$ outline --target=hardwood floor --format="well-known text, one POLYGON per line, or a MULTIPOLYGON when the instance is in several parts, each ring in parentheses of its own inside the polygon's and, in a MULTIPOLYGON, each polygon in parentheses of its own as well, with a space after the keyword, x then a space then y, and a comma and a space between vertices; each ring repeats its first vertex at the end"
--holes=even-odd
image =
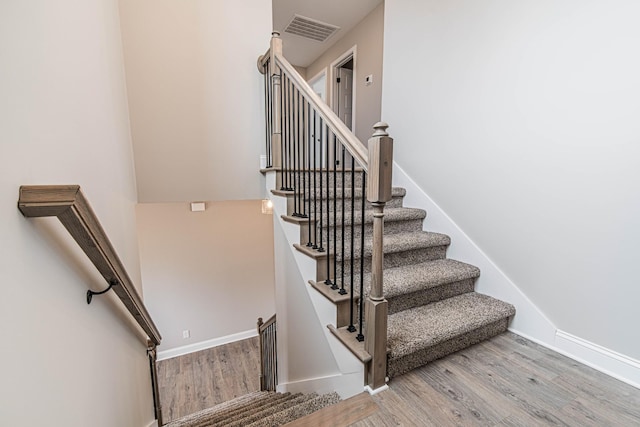
MULTIPOLYGON (((640 426, 640 390, 511 333, 506 333, 490 340, 454 354, 394 379, 389 383, 390 389, 375 396, 359 395, 353 401, 330 407, 295 422, 294 426, 345 426, 368 427, 391 426, 595 426, 640 426)), ((256 338, 165 361, 159 362, 160 391, 165 417, 167 421, 258 389, 258 348, 256 338)))
POLYGON ((372 426, 571 426, 640 426, 640 390, 621 382, 561 355, 511 333, 506 333, 488 341, 459 352, 392 380, 390 390, 371 397, 380 409, 375 414, 350 425, 359 427, 372 426))
POLYGON ((160 398, 165 423, 248 393, 259 390, 259 342, 258 337, 248 339, 157 362, 160 398))

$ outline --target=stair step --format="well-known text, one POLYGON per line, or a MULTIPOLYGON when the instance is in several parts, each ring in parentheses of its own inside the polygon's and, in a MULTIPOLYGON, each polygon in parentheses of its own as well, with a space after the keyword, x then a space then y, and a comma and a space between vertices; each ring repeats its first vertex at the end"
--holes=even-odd
MULTIPOLYGON (((446 251, 450 243, 450 238, 444 234, 422 231, 417 232, 397 233, 384 236, 383 244, 384 260, 384 269, 439 259, 444 259, 446 255, 446 251)), ((366 238, 364 252, 364 273, 371 272, 372 238, 366 238)), ((360 271, 360 241, 356 239, 354 247, 354 263, 355 271, 360 271)), ((351 255, 349 250, 345 254, 345 274, 349 273, 351 255)), ((340 274, 342 263, 339 261, 337 274, 340 274)), ((337 259, 341 262, 341 254, 339 250, 337 259)))
POLYGON ((305 400, 282 411, 270 415, 256 421, 248 425, 248 427, 264 427, 279 426, 285 424, 290 421, 297 419, 317 411, 330 405, 338 403, 340 398, 336 392, 319 396, 309 395, 314 397, 305 400))
POLYGON ((327 406, 339 402, 340 398, 336 392, 319 396, 315 393, 305 394, 278 393, 265 391, 251 393, 202 411, 181 418, 164 425, 168 427, 185 427, 226 426, 232 427, 243 426, 266 426, 281 425, 314 412, 327 406))
MULTIPOLYGON (((330 187, 328 194, 325 188, 322 193, 323 197, 323 210, 326 210, 327 197, 329 200, 329 211, 334 212, 334 199, 336 202, 335 210, 340 213, 342 209, 342 200, 345 199, 345 211, 350 212, 352 195, 356 202, 355 206, 356 210, 361 209, 363 193, 362 187, 353 189, 349 188, 343 189, 338 187, 334 195, 334 188, 330 187)), ((392 198, 385 206, 385 210, 391 208, 398 208, 402 207, 403 199, 406 194, 406 189, 399 187, 392 187, 392 198)), ((310 194, 315 195, 315 199, 311 198, 311 207, 315 206, 318 211, 320 203, 320 190, 318 189, 310 194)), ((308 209, 309 197, 307 197, 303 200, 305 209, 308 209)), ((372 209, 371 203, 367 201, 365 207, 368 211, 372 209)))
MULTIPOLYGON (((449 259, 440 259, 420 263, 385 269, 383 273, 384 295, 388 302, 388 313, 392 314, 404 310, 427 304, 473 291, 475 280, 480 276, 480 270, 472 265, 449 259)), ((348 310, 350 294, 350 283, 345 283, 346 294, 341 294, 323 281, 317 282, 310 280, 309 284, 338 306, 345 303, 348 310)), ((360 274, 354 276, 354 296, 356 303, 359 295, 360 274)), ((364 277, 364 283, 365 297, 369 293, 371 282, 371 274, 367 273, 364 277)), ((341 283, 339 279, 336 283, 336 287, 340 288, 341 283)))
MULTIPOLYGON (((385 269, 383 273, 384 293, 389 305, 388 309, 390 314, 442 300, 473 291, 475 280, 480 276, 480 270, 475 266, 449 259, 431 261, 385 269)), ((365 280, 365 290, 370 289, 370 275, 365 280)))
POLYGON ((238 427, 245 426, 273 414, 287 409, 311 399, 318 395, 312 394, 308 394, 306 395, 299 393, 289 395, 285 398, 273 403, 269 405, 262 405, 254 410, 239 414, 235 417, 231 419, 225 420, 224 424, 219 424, 231 427, 238 427))
POLYGON ((429 304, 406 310, 388 316, 388 344, 391 349, 388 360, 388 376, 393 377, 494 336, 506 330, 510 319, 515 313, 515 309, 512 305, 482 294, 472 292, 429 304))

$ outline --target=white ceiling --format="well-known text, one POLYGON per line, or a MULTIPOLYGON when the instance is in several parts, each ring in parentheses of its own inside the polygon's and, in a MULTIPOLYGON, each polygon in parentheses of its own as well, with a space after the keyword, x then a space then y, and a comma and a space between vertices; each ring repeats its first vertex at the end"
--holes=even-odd
POLYGON ((307 67, 326 50, 346 34, 378 5, 384 0, 273 0, 273 29, 280 32, 283 43, 283 52, 288 61, 297 66, 307 67), (324 42, 320 42, 283 32, 295 14, 300 15, 340 27, 338 31, 324 42))

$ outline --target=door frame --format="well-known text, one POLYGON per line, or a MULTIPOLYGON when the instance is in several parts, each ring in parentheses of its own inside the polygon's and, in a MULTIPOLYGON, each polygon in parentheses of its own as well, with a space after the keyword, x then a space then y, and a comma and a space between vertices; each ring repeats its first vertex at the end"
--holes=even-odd
POLYGON ((336 99, 337 85, 336 79, 337 77, 337 69, 352 59, 353 61, 353 71, 352 94, 352 119, 351 130, 355 135, 357 126, 356 113, 357 104, 356 106, 357 74, 357 45, 354 45, 336 58, 336 59, 330 63, 328 79, 329 77, 331 84, 328 84, 328 103, 334 112, 337 112, 337 104, 338 100, 336 99))
POLYGON ((324 97, 323 101, 328 105, 329 105, 328 81, 329 81, 328 74, 328 69, 329 68, 325 67, 314 76, 307 81, 309 85, 309 86, 313 87, 313 85, 324 77, 325 80, 324 97))

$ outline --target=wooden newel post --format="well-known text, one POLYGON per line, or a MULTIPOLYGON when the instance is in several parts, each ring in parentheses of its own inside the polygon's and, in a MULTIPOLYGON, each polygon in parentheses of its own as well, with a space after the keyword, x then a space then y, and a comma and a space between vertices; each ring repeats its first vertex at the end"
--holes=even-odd
POLYGON ((372 356, 367 375, 367 382, 369 387, 374 390, 385 385, 386 381, 387 341, 387 325, 388 303, 384 297, 383 286, 383 242, 384 220, 384 206, 392 197, 393 140, 386 131, 388 125, 383 122, 379 122, 374 125, 375 132, 368 142, 369 161, 367 191, 367 200, 373 205, 373 238, 371 276, 371 287, 368 298, 365 302, 366 331, 365 342, 365 350, 372 356))
MULTIPOLYGON (((275 59, 276 55, 282 55, 282 40, 279 32, 273 31, 270 46, 271 79, 272 89, 272 121, 271 125, 272 133, 272 143, 273 167, 277 169, 282 167, 282 141, 281 124, 282 110, 281 112, 282 102, 281 69, 277 64, 275 59)), ((276 173, 276 188, 281 188, 281 173, 276 173)))

